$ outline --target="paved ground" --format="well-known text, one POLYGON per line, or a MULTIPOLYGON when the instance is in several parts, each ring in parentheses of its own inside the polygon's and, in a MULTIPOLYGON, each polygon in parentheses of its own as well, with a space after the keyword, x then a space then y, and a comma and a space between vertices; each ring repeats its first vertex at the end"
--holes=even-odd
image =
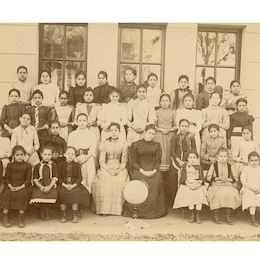
MULTIPOLYGON (((64 224, 59 222, 59 211, 55 209, 51 220, 46 222, 39 219, 33 211, 27 211, 26 226, 23 230, 17 227, 17 216, 15 211, 11 215, 11 221, 12 227, 8 229, 0 226, 0 240, 260 240, 260 227, 256 228, 250 225, 249 213, 237 211, 233 217, 235 224, 231 226, 225 223, 218 225, 212 222, 212 213, 206 208, 202 215, 202 224, 189 223, 189 213, 187 212, 184 220, 180 218, 179 210, 175 210, 169 209, 169 214, 163 218, 152 220, 142 220, 152 226, 147 229, 135 230, 127 229, 121 226, 132 219, 119 216, 99 216, 89 210, 84 210, 82 220, 81 218, 77 224, 71 223, 71 220, 64 224)), ((220 217, 224 220, 224 214, 220 217)))

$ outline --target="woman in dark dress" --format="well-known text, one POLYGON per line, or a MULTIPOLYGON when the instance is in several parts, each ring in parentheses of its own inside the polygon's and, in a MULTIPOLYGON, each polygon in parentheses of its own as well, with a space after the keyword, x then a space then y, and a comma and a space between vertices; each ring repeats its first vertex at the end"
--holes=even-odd
POLYGON ((18 224, 19 228, 24 228, 24 212, 27 208, 28 203, 31 189, 31 185, 30 181, 32 176, 32 168, 30 164, 24 161, 24 157, 26 153, 25 149, 21 146, 16 145, 13 149, 12 154, 14 158, 14 162, 8 164, 6 171, 5 182, 6 186, 3 193, 1 206, 3 209, 3 223, 6 228, 11 227, 8 217, 9 209, 19 210, 19 220, 18 224))
MULTIPOLYGON (((165 198, 163 190, 161 173, 159 169, 161 159, 162 151, 161 147, 159 143, 153 141, 155 134, 156 130, 154 125, 147 125, 144 134, 144 138, 138 141, 133 143, 130 149, 130 154, 129 163, 130 169, 129 174, 131 180, 140 180, 146 183, 149 191, 148 196, 144 203, 138 206, 137 207, 137 214, 138 218, 142 218, 151 219, 159 218, 164 216, 168 213, 165 201, 165 198)), ((126 203, 123 215, 126 216, 133 216, 134 206, 128 203, 126 203)))

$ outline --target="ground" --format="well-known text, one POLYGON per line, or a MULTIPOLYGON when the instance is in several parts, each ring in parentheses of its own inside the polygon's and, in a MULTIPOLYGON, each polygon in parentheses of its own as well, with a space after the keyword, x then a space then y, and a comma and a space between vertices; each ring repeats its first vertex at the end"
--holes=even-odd
MULTIPOLYGON (((22 229, 17 227, 17 213, 12 211, 10 215, 12 227, 7 229, 0 226, 0 241, 260 241, 260 226, 256 228, 250 225, 250 220, 249 213, 238 210, 233 214, 234 225, 231 226, 225 223, 218 225, 212 222, 212 213, 207 208, 202 211, 202 224, 189 223, 189 213, 187 209, 185 219, 181 219, 179 210, 175 210, 169 209, 169 214, 163 218, 151 220, 142 220, 146 223, 150 224, 151 228, 137 230, 127 229, 121 226, 132 219, 119 216, 99 216, 89 210, 84 210, 82 218, 75 224, 69 219, 67 223, 60 223, 59 218, 59 210, 54 208, 53 212, 51 221, 41 221, 36 213, 31 209, 27 210, 26 227, 22 229)), ((225 216, 220 214, 223 221, 225 216)), ((69 214, 68 218, 71 218, 71 214, 69 214)))

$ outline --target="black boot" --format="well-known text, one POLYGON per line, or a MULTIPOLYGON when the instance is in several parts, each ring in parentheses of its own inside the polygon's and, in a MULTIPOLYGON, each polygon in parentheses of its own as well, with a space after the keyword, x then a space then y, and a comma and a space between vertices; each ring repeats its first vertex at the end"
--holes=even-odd
POLYGON ((72 223, 77 223, 78 221, 78 219, 77 210, 73 210, 73 216, 72 223))
POLYGON ((201 224, 200 214, 200 210, 196 210, 196 222, 197 224, 201 224))
POLYGON ((231 219, 230 214, 231 216, 231 210, 232 209, 228 208, 226 210, 226 223, 230 225, 233 225, 234 224, 232 220, 231 219))
POLYGON ((185 219, 185 213, 184 208, 180 208, 181 219, 185 219))
POLYGON ((195 217, 194 210, 190 210, 191 214, 190 219, 190 223, 194 223, 195 221, 195 217))
POLYGON ((61 223, 66 223, 67 221, 67 215, 66 210, 62 211, 64 210, 61 210, 61 223))
POLYGON ((251 215, 251 222, 252 226, 257 227, 258 227, 258 224, 255 219, 255 215, 251 215))
POLYGON ((215 209, 214 211, 214 215, 213 219, 216 224, 222 224, 222 223, 219 219, 218 215, 219 211, 219 209, 215 209))
POLYGON ((82 218, 82 208, 78 207, 77 213, 77 217, 80 218, 82 218))
POLYGON ((45 216, 44 220, 46 221, 50 220, 50 212, 49 208, 46 208, 45 211, 45 216))
POLYGON ((19 213, 18 222, 18 227, 20 228, 24 228, 25 227, 24 218, 24 213, 19 213))
POLYGON ((9 218, 8 213, 3 213, 3 223, 4 227, 8 228, 12 226, 11 225, 9 221, 9 218))

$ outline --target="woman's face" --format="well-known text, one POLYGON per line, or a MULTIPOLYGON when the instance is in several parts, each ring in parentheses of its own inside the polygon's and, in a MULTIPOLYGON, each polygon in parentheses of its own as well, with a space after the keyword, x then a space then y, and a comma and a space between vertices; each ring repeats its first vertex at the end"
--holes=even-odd
POLYGON ((142 87, 143 88, 139 88, 137 92, 137 95, 140 100, 142 100, 146 98, 146 93, 147 95, 146 89, 142 87))
POLYGON ((76 78, 76 82, 78 86, 84 86, 84 85, 86 82, 86 77, 85 79, 84 75, 80 75, 76 78))
POLYGON ((119 138, 120 130, 115 126, 111 126, 109 132, 110 130, 110 135, 112 139, 118 139, 119 138))
POLYGON ((48 73, 47 72, 43 72, 41 75, 41 81, 43 84, 47 84, 50 83, 51 79, 48 73))
POLYGON ((208 93, 209 92, 210 93, 214 91, 215 86, 215 82, 214 81, 210 79, 210 80, 207 81, 205 86, 208 93))
POLYGON ((86 103, 89 103, 93 101, 94 100, 94 96, 92 92, 90 90, 89 92, 85 92, 84 97, 83 97, 86 103))
POLYGON ((17 92, 16 91, 12 91, 9 96, 9 99, 10 103, 17 103, 18 102, 20 98, 17 92))
POLYGON ((156 77, 154 76, 150 76, 148 80, 148 83, 150 87, 154 88, 156 85, 158 81, 156 77))
POLYGON ((101 84, 101 86, 106 84, 107 83, 107 79, 103 74, 99 74, 98 77, 98 82, 100 86, 101 84))
POLYGON ((187 108, 192 108, 193 104, 193 99, 190 97, 186 97, 183 102, 183 103, 186 109, 187 108))
POLYGON ((240 92, 241 87, 239 83, 235 82, 231 87, 230 89, 232 93, 237 94, 241 93, 240 92))
POLYGON ((144 139, 147 141, 152 141, 155 135, 155 130, 154 129, 150 129, 144 132, 144 139))
POLYGON ((179 88, 184 89, 188 86, 188 82, 187 79, 183 78, 177 83, 179 84, 179 88))
POLYGON ((216 106, 218 106, 220 102, 220 96, 216 93, 215 93, 211 96, 210 101, 211 105, 216 106))

